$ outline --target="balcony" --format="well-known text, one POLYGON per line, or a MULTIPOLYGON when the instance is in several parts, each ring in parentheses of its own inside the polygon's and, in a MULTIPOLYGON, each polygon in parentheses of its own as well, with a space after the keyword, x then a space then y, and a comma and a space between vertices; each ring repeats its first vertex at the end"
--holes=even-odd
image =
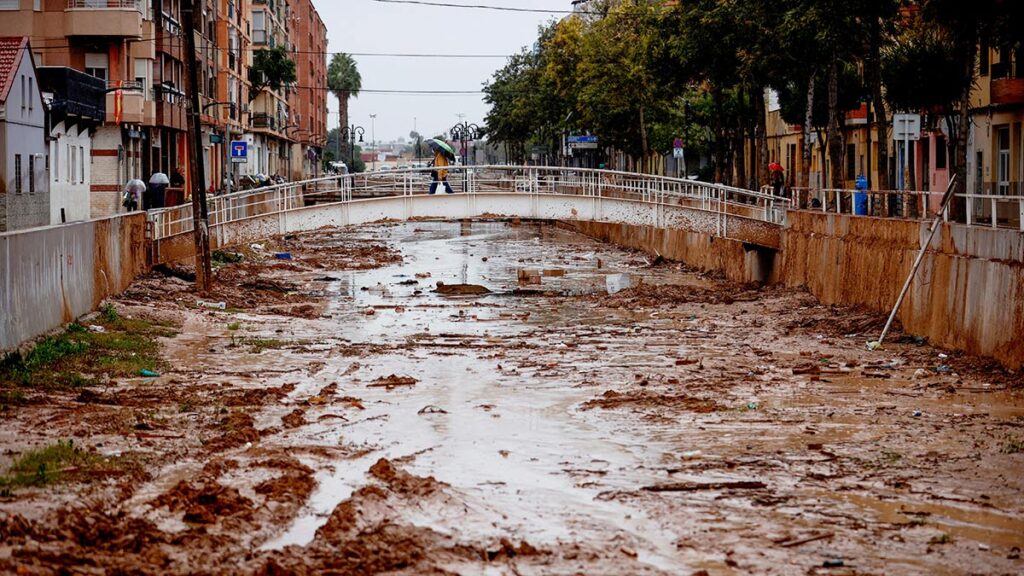
POLYGON ((276 118, 270 114, 262 113, 251 114, 250 123, 251 127, 255 129, 276 130, 277 124, 276 118))
POLYGON ((142 0, 67 0, 67 7, 65 11, 65 34, 70 37, 108 37, 129 38, 140 40, 143 36, 143 7, 142 0))
POLYGON ((106 94, 106 122, 113 124, 121 123, 134 124, 143 124, 145 117, 145 93, 142 85, 134 82, 124 82, 121 86, 111 83, 107 89, 112 90, 106 94), (117 109, 116 104, 119 96, 121 100, 121 109, 120 118, 117 117, 117 109), (113 90, 119 87, 119 91, 113 90))
POLYGON ((42 91, 53 95, 49 106, 54 125, 58 122, 98 124, 105 120, 105 103, 104 94, 105 84, 102 80, 74 69, 63 67, 38 67, 37 72, 39 84, 42 91))

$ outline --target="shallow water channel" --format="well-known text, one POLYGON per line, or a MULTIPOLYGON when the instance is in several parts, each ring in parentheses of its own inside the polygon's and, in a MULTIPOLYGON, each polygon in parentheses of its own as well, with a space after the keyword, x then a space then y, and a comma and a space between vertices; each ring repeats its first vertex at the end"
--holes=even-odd
MULTIPOLYGON (((668 570, 675 566, 674 535, 640 513, 615 502, 595 498, 602 491, 631 488, 657 480, 643 465, 661 456, 657 427, 626 434, 611 423, 578 411, 578 405, 595 396, 591 386, 580 386, 588 375, 600 374, 605 363, 641 370, 646 364, 671 365, 662 352, 630 346, 633 337, 625 339, 590 310, 537 295, 522 297, 511 294, 516 288, 577 294, 604 293, 607 275, 644 266, 641 256, 602 246, 559 228, 498 223, 448 224, 420 223, 379 229, 374 238, 397 242, 406 262, 381 269, 338 273, 326 289, 337 294, 327 310, 333 320, 318 322, 315 327, 348 341, 346 345, 406 343, 401 352, 376 355, 357 372, 363 382, 394 373, 419 380, 413 387, 367 388, 358 392, 367 409, 354 423, 308 426, 297 433, 316 443, 338 439, 374 451, 318 475, 319 485, 302 516, 266 549, 308 543, 334 508, 366 481, 366 471, 379 457, 409 461, 405 469, 419 475, 431 475, 465 493, 479 514, 459 517, 458 531, 488 538, 514 534, 536 545, 588 538, 588 533, 622 532, 624 539, 639 542, 640 559, 668 570), (447 297, 431 292, 437 283, 484 285, 494 293, 486 296, 447 297), (540 285, 519 286, 519 269, 548 270, 540 285), (535 346, 541 348, 545 362, 519 369, 535 346), (589 475, 600 479, 599 483, 580 481, 589 475)), ((326 382, 341 381, 353 362, 347 358, 332 361, 295 395, 308 395, 326 382)), ((693 275, 662 268, 644 273, 647 282, 700 283, 693 275)), ((452 530, 443 513, 410 510, 411 521, 445 532, 452 530)), ((293 336, 314 339, 324 335, 312 331, 293 336)), ((623 311, 621 322, 630 323, 632 314, 623 311)))

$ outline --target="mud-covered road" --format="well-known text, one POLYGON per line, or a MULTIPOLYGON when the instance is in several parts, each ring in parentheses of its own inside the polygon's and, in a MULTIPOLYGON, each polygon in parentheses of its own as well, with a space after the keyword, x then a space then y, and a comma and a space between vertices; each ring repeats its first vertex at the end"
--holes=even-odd
POLYGON ((321 231, 247 246, 217 268, 218 292, 199 301, 186 280, 154 272, 68 338, 86 343, 47 365, 25 361, 20 388, 4 385, 0 447, 0 573, 496 574, 1020 574, 1024 568, 1024 386, 1022 376, 898 333, 883 351, 865 351, 884 317, 822 306, 805 293, 730 283, 593 241, 552 225, 495 222, 419 223, 321 231), (139 375, 134 337, 155 342, 150 376, 139 375), (626 272, 634 287, 609 296, 608 276, 626 272))

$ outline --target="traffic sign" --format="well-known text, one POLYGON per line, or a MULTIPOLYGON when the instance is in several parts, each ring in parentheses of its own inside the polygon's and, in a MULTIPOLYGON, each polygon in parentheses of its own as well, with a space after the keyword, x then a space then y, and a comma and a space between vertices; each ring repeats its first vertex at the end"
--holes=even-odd
POLYGON ((248 143, 245 141, 231 141, 231 161, 234 163, 247 163, 248 153, 248 143))
POLYGON ((220 134, 209 134, 209 140, 210 144, 222 144, 224 141, 224 136, 220 134))
POLYGON ((567 144, 570 149, 598 149, 598 140, 597 136, 587 135, 569 135, 566 140, 567 144))
POLYGON ((673 144, 673 148, 677 149, 681 149, 684 148, 683 138, 675 138, 673 144))
POLYGON ((684 148, 682 147, 675 147, 673 150, 673 157, 679 159, 684 158, 684 148))
POLYGON ((921 125, 921 116, 918 114, 895 114, 893 120, 893 136, 894 140, 911 140, 915 141, 920 139, 921 125))

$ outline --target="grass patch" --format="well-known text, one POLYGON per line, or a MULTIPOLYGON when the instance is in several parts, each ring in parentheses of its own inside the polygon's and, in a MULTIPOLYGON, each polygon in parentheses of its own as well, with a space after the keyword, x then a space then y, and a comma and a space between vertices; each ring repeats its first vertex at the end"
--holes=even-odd
POLYGON ((65 480, 76 474, 104 467, 109 461, 101 456, 84 450, 74 445, 73 440, 56 442, 57 443, 24 453, 12 465, 4 476, 0 476, 0 487, 10 490, 32 486, 42 486, 65 480))
POLYGON ((174 336, 175 332, 170 324, 122 317, 113 306, 108 304, 102 308, 94 321, 99 328, 87 328, 77 323, 69 325, 63 333, 45 337, 26 353, 14 352, 6 354, 0 362, 0 403, 13 404, 19 388, 73 390, 91 384, 92 380, 88 375, 105 373, 113 377, 137 376, 141 369, 157 370, 163 367, 159 354, 158 336, 174 336))
POLYGON ((1000 451, 1005 454, 1011 454, 1024 453, 1024 440, 1007 436, 1005 439, 1000 451))
POLYGON ((277 339, 269 339, 251 338, 244 341, 249 346, 252 353, 256 353, 257 354, 269 349, 280 349, 289 345, 289 342, 277 339))

